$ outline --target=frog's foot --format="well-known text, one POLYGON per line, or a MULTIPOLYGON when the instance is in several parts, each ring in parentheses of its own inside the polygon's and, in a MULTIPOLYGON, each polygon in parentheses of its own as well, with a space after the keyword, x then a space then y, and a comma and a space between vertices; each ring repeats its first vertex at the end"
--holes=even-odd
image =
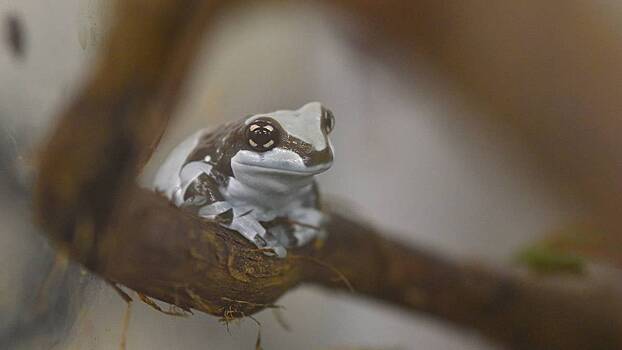
POLYGON ((268 236, 265 238, 258 235, 255 240, 255 244, 261 249, 266 250, 264 254, 271 256, 275 256, 279 258, 285 258, 287 255, 287 251, 286 247, 282 245, 272 237, 268 236))
POLYGON ((297 246, 303 246, 305 245, 314 239, 319 238, 325 238, 326 232, 323 228, 326 221, 325 215, 320 211, 314 208, 301 208, 293 211, 289 214, 287 219, 294 229, 292 233, 297 242, 297 246))
POLYGON ((310 224, 299 222, 284 218, 277 225, 271 226, 267 229, 268 233, 272 236, 282 245, 286 247, 298 247, 303 246, 316 239, 324 239, 326 236, 326 232, 322 227, 314 226, 310 224))
POLYGON ((244 215, 236 216, 234 217, 232 223, 226 226, 244 235, 243 236, 255 244, 259 249, 265 249, 267 254, 276 256, 280 258, 286 257, 287 253, 285 246, 283 245, 270 234, 266 230, 259 221, 255 219, 252 215, 244 213, 244 215))
POLYGON ((296 239, 297 243, 297 246, 303 246, 315 239, 318 235, 318 233, 321 230, 305 227, 300 227, 295 229, 293 234, 296 239))
POLYGON ((248 210, 244 208, 232 207, 231 204, 225 201, 218 201, 202 207, 198 213, 200 217, 216 221, 223 226, 238 232, 245 238, 253 243, 260 249, 265 249, 268 254, 282 258, 286 256, 287 252, 285 246, 272 235, 266 231, 264 227, 254 216, 252 210, 248 210))

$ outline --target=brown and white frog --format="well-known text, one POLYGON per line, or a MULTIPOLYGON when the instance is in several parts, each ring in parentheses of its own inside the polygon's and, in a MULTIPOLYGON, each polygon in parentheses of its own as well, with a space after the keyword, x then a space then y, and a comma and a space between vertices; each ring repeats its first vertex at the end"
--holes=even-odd
POLYGON ((175 205, 192 209, 202 218, 213 220, 239 233, 258 247, 271 249, 278 257, 286 257, 287 248, 302 246, 325 234, 323 227, 327 219, 320 209, 319 196, 315 176, 329 169, 333 161, 333 149, 329 137, 335 123, 332 112, 317 102, 311 102, 296 110, 281 110, 270 113, 253 115, 242 120, 228 123, 212 130, 202 129, 185 140, 174 149, 157 172, 154 184, 155 190, 167 196, 175 205))

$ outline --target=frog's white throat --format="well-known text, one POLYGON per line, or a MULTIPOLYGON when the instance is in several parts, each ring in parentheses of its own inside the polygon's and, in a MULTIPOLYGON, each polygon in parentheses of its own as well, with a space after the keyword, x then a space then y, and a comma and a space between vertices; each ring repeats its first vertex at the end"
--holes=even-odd
POLYGON ((325 171, 330 167, 330 163, 307 167, 300 156, 293 151, 276 148, 267 152, 261 153, 249 151, 239 151, 231 160, 231 166, 234 176, 233 182, 227 192, 236 192, 236 197, 245 195, 254 196, 253 192, 260 192, 266 195, 269 194, 280 197, 295 194, 301 189, 307 187, 312 184, 314 176, 325 171))
POLYGON ((279 148, 275 148, 267 152, 260 153, 249 151, 239 151, 231 160, 231 169, 236 180, 253 190, 277 195, 290 193, 307 186, 311 184, 314 176, 327 170, 331 164, 322 164, 311 167, 307 167, 300 156, 296 153, 292 151, 279 148))

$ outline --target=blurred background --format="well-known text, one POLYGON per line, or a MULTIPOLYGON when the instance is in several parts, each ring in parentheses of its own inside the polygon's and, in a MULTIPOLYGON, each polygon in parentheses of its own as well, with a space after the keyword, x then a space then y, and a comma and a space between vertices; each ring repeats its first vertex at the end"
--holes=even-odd
MULTIPOLYGON (((320 101, 334 111, 337 123, 333 138, 337 158, 332 169, 318 179, 325 198, 403 240, 449 256, 511 265, 518 249, 575 220, 582 210, 579 206, 559 201, 512 133, 472 117, 485 112, 472 105, 442 73, 432 68, 422 56, 412 79, 404 82, 399 73, 403 58, 392 48, 372 48, 360 43, 365 33, 344 15, 322 7, 268 3, 231 11, 220 19, 216 31, 206 39, 177 118, 168 131, 152 161, 147 165, 142 181, 147 185, 159 163, 171 148, 194 130, 256 113, 282 109, 294 109, 310 101, 320 101)), ((46 136, 55 115, 75 92, 95 58, 103 36, 109 26, 114 0, 0 0, 0 117, 2 169, 0 187, 0 349, 119 349, 126 305, 111 288, 79 267, 71 265, 66 274, 54 279, 55 253, 32 222, 29 199, 31 168, 38 143, 46 136)), ((290 331, 283 330, 270 310, 259 314, 264 349, 492 349, 496 347, 474 334, 423 316, 413 316, 377 303, 303 286, 280 299, 290 331)), ((230 332, 214 317, 198 314, 188 318, 170 317, 135 301, 127 337, 127 349, 253 349, 257 335, 257 325, 249 319, 230 326, 230 332)))

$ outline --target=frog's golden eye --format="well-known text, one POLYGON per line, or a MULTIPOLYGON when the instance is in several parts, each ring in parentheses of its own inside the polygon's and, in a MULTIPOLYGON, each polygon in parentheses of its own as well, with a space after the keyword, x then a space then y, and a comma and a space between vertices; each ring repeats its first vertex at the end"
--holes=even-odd
POLYGON ((249 145, 255 150, 259 152, 264 152, 270 150, 276 146, 279 140, 279 130, 269 122, 261 120, 257 120, 248 125, 246 134, 249 145))
POLYGON ((329 109, 325 108, 324 107, 322 111, 323 125, 324 129, 327 134, 331 133, 334 128, 335 124, 335 119, 333 113, 329 109))

